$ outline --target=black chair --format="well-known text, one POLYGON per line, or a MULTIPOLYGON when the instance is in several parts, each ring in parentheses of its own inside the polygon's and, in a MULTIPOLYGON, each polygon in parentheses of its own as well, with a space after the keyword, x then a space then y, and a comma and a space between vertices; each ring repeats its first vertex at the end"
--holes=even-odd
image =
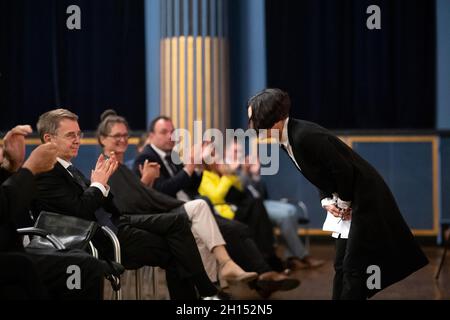
POLYGON ((120 280, 120 276, 125 270, 121 264, 120 244, 115 234, 108 227, 102 226, 100 229, 97 223, 74 217, 50 212, 42 211, 39 215, 33 227, 18 229, 18 233, 22 235, 37 236, 31 238, 30 242, 26 247, 27 250, 47 248, 54 248, 58 250, 73 249, 81 249, 85 250, 90 249, 92 255, 98 259, 98 253, 91 241, 98 229, 102 230, 111 241, 114 249, 114 261, 106 261, 109 265, 111 270, 106 278, 109 280, 114 291, 116 300, 122 300, 122 294, 120 280))

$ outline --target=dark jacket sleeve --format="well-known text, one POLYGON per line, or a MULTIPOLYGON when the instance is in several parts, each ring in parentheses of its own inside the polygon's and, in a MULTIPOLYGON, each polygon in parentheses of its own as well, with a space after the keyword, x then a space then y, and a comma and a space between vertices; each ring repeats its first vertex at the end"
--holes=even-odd
MULTIPOLYGON (((325 135, 321 137, 320 141, 317 145, 317 159, 320 161, 327 173, 334 182, 339 198, 344 201, 353 201, 354 185, 354 170, 352 162, 352 154, 343 146, 342 146, 340 141, 337 141, 338 138, 330 135, 325 135)), ((321 193, 321 197, 323 195, 327 196, 327 193, 321 193)))
POLYGON ((16 173, 10 176, 10 173, 0 169, 1 180, 0 191, 0 252, 23 250, 22 239, 17 234, 16 229, 23 226, 28 226, 32 223, 29 217, 29 208, 32 198, 35 193, 34 175, 28 169, 21 169, 16 173))
MULTIPOLYGON (((6 222, 11 222, 18 226, 23 225, 24 221, 28 221, 28 214, 33 195, 35 194, 35 183, 33 174, 27 169, 22 168, 16 173, 11 175, 10 177, 3 181, 0 187, 0 219, 1 223, 6 222)), ((2 178, 3 179, 10 175, 2 169, 0 169, 2 178)))
POLYGON ((153 187, 156 190, 160 192, 171 196, 176 197, 177 192, 184 189, 193 189, 197 190, 200 184, 202 175, 194 172, 192 176, 189 176, 187 172, 181 168, 183 166, 178 166, 178 171, 173 177, 168 174, 167 170, 163 167, 164 165, 158 155, 150 153, 142 152, 136 159, 133 168, 134 173, 139 177, 141 176, 139 170, 139 165, 141 165, 147 160, 151 162, 156 162, 160 164, 161 168, 160 177, 155 180, 153 187))
POLYGON ((161 176, 157 179, 155 181, 153 188, 163 193, 167 194, 171 196, 176 197, 176 193, 181 190, 186 188, 190 188, 193 182, 192 179, 195 179, 195 172, 192 177, 188 175, 185 170, 180 170, 174 177, 168 176, 161 176))
POLYGON ((320 200, 321 200, 325 198, 331 198, 333 197, 331 193, 326 192, 322 190, 318 189, 319 195, 320 200))
POLYGON ((89 220, 96 220, 95 215, 95 211, 104 205, 107 199, 97 187, 89 187, 83 192, 78 193, 69 185, 65 178, 54 171, 52 171, 37 176, 37 187, 38 193, 35 207, 39 212, 43 210, 57 213, 69 215, 89 220))

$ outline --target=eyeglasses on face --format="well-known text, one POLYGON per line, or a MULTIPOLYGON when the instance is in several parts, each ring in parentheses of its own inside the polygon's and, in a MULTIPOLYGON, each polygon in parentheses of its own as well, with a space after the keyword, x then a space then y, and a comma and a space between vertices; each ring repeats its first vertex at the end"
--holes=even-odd
POLYGON ((66 133, 60 137, 64 138, 62 139, 71 140, 82 139, 84 137, 84 133, 80 131, 81 132, 70 132, 66 133))
POLYGON ((107 135, 107 137, 110 137, 117 141, 120 141, 121 139, 128 140, 129 136, 128 132, 127 134, 119 134, 111 135, 107 135))

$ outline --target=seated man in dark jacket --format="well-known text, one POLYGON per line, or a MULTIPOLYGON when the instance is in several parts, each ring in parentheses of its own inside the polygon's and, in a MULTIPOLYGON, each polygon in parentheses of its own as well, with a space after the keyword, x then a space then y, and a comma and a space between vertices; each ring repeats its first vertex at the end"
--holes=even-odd
MULTIPOLYGON (((35 205, 36 212, 44 210, 78 217, 96 221, 100 224, 110 227, 117 235, 121 246, 122 262, 126 268, 133 269, 144 265, 159 266, 165 269, 169 292, 172 299, 196 299, 198 294, 203 297, 215 295, 218 290, 210 281, 206 273, 186 216, 165 214, 161 215, 142 216, 132 220, 122 214, 113 202, 113 195, 109 192, 108 179, 117 170, 118 163, 115 158, 106 159, 101 155, 98 160, 95 168, 91 174, 91 180, 86 179, 82 173, 72 165, 70 161, 77 156, 80 145, 81 134, 76 115, 66 109, 56 109, 41 115, 37 125, 41 140, 45 142, 54 142, 58 145, 57 162, 54 169, 37 177, 38 196, 35 205)), ((94 243, 102 256, 108 256, 108 247, 101 238, 96 238, 94 243)))
POLYGON ((4 157, 0 163, 0 299, 37 299, 50 298, 65 299, 69 298, 88 299, 102 299, 103 291, 103 277, 106 266, 100 261, 83 252, 68 251, 62 252, 52 250, 25 252, 20 238, 15 229, 27 220, 29 206, 35 191, 34 175, 51 169, 56 161, 56 146, 52 144, 41 145, 35 149, 24 164, 25 146, 24 137, 32 131, 30 126, 17 126, 6 134, 4 140, 5 148, 4 157), (76 264, 81 270, 80 289, 70 290, 66 283, 70 275, 67 271, 68 267, 76 264))

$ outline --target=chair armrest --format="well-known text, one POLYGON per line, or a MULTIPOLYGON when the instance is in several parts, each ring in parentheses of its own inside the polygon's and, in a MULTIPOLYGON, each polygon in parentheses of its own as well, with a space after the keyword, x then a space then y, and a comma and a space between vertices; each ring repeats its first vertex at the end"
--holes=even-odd
POLYGON ((101 228, 104 233, 109 237, 114 247, 114 259, 117 263, 121 264, 121 252, 120 243, 117 237, 113 231, 108 227, 106 226, 102 226, 101 228))
POLYGON ((32 235, 39 236, 48 240, 56 249, 60 250, 64 250, 66 249, 63 243, 55 236, 51 233, 45 230, 33 227, 29 227, 27 228, 23 228, 17 229, 17 233, 21 235, 32 235))

